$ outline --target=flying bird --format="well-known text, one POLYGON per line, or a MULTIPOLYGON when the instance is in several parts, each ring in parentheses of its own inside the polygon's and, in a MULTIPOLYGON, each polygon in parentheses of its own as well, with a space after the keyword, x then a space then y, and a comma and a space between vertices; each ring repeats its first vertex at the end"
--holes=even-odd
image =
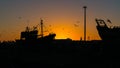
POLYGON ((108 18, 107 22, 112 23, 108 18))
POLYGON ((22 17, 18 17, 18 19, 22 19, 22 17))
POLYGON ((79 27, 79 25, 75 24, 74 25, 75 27, 79 27))

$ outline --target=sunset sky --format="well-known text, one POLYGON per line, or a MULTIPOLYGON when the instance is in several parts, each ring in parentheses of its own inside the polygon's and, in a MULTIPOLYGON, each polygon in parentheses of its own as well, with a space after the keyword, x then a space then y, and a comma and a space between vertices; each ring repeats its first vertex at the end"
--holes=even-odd
POLYGON ((6 40, 12 40, 19 39, 20 37, 20 32, 25 30, 25 27, 28 26, 30 27, 35 26, 40 23, 40 18, 42 18, 44 22, 44 30, 45 30, 44 34, 46 35, 52 32, 52 33, 56 33, 56 39, 63 39, 70 38, 74 40, 80 40, 80 37, 84 38, 83 37, 83 24, 84 20, 83 11, 83 6, 87 6, 87 37, 89 36, 91 40, 95 40, 100 39, 98 33, 96 29, 96 25, 95 18, 100 18, 105 20, 110 19, 113 23, 108 25, 111 25, 109 26, 116 25, 120 25, 120 0, 0 0, 0 39, 1 41, 6 40))

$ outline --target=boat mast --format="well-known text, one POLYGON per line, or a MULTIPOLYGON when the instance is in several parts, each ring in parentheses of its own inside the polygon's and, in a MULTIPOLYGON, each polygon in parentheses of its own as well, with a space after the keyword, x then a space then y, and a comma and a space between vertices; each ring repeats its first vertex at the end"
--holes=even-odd
POLYGON ((41 18, 41 23, 40 21, 41 27, 41 37, 43 37, 43 20, 41 18))

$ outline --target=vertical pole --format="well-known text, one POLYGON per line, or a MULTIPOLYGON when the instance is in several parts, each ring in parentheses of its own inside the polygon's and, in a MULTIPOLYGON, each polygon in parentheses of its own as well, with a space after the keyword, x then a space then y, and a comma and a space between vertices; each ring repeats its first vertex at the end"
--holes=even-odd
POLYGON ((43 20, 41 18, 41 37, 43 37, 43 20))
POLYGON ((84 41, 86 41, 86 10, 87 6, 82 7, 84 8, 84 41))

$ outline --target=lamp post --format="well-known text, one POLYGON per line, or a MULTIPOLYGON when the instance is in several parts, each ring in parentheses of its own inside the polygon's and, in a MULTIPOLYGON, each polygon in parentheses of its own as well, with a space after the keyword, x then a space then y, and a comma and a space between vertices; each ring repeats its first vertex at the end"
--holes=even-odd
POLYGON ((86 41, 86 10, 87 6, 83 6, 84 10, 84 41, 86 41))

